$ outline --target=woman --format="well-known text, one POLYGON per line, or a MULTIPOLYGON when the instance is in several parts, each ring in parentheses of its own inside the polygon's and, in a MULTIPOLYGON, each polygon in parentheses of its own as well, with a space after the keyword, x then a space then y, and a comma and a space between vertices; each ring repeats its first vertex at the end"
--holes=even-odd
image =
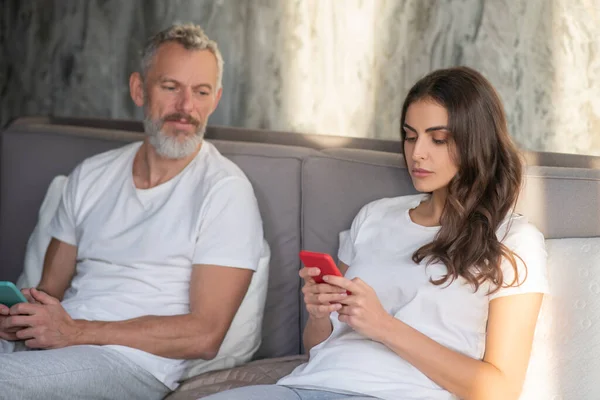
POLYGON ((303 293, 310 316, 304 332, 304 345, 310 352, 310 360, 279 381, 277 385, 246 387, 214 395, 207 399, 312 399, 317 400, 374 398, 387 399, 518 399, 525 376, 537 318, 543 295, 548 289, 545 270, 546 256, 543 235, 523 217, 512 213, 521 185, 522 167, 519 155, 509 137, 501 101, 490 83, 476 71, 462 67, 436 71, 417 82, 408 94, 402 110, 401 125, 406 164, 415 188, 423 194, 379 200, 366 205, 355 218, 350 230, 340 235, 339 265, 344 277, 327 276, 324 284, 316 284, 312 278, 320 272, 315 268, 303 268, 299 274, 305 281, 303 293))

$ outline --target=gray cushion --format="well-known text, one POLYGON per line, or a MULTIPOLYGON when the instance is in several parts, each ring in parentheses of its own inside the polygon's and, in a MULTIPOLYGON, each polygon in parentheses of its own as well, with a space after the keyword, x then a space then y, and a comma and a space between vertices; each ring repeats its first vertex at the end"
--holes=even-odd
POLYGON ((242 366, 226 370, 213 371, 205 373, 184 382, 177 390, 166 397, 165 400, 193 400, 223 391, 243 386, 269 384, 274 384, 281 378, 289 374, 299 365, 307 361, 307 356, 301 355, 265 360, 254 361, 242 366))
POLYGON ((531 166, 527 168, 524 187, 517 205, 517 211, 527 216, 544 234, 547 239, 574 237, 595 237, 600 236, 600 169, 568 168, 531 166))
POLYGON ((415 193, 401 155, 374 151, 346 149, 331 149, 307 158, 304 163, 302 173, 302 224, 303 228, 302 245, 303 249, 329 253, 337 260, 338 234, 343 230, 349 229, 351 222, 362 206, 377 199, 415 193))
POLYGON ((263 323, 263 341, 255 357, 260 358, 298 354, 300 347, 300 329, 298 315, 300 304, 297 294, 300 288, 300 281, 298 274, 300 263, 298 257, 300 246, 300 171, 303 157, 313 153, 312 150, 298 147, 238 142, 212 141, 223 154, 237 164, 246 173, 253 185, 259 204, 263 220, 266 238, 271 248, 271 258, 267 299, 263 323))
POLYGON ((38 211, 46 191, 52 179, 59 174, 67 175, 82 160, 95 154, 115 148, 142 136, 110 133, 105 136, 80 128, 75 129, 66 127, 53 129, 49 127, 37 126, 33 127, 21 126, 20 129, 8 129, 1 135, 0 164, 0 258, 0 279, 15 281, 22 270, 27 239, 35 227, 38 211))

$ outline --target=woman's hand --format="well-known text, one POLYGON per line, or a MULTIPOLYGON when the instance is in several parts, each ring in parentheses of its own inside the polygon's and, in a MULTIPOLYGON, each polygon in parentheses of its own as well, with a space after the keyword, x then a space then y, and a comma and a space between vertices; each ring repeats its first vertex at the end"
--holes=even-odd
POLYGON ((337 309, 339 315, 338 320, 347 324, 356 331, 369 338, 375 341, 382 342, 386 333, 390 331, 390 326, 394 319, 383 307, 373 288, 359 278, 350 279, 334 276, 325 276, 324 280, 331 285, 343 291, 348 291, 352 294, 337 301, 343 306, 337 309))
POLYGON ((319 319, 329 317, 331 312, 340 310, 342 306, 340 302, 348 297, 345 289, 325 283, 318 284, 314 281, 313 277, 320 275, 320 268, 305 268, 300 269, 299 276, 304 279, 304 285, 302 289, 307 310, 312 318, 319 319))

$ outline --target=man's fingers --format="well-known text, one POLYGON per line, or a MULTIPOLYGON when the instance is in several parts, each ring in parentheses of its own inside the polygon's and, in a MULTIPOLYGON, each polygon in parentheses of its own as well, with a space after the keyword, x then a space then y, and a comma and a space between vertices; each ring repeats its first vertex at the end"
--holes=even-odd
POLYGON ((42 304, 47 305, 52 305, 60 303, 57 299, 49 295, 42 291, 32 288, 31 293, 34 299, 42 304))
POLYGON ((35 332, 34 328, 26 328, 20 330, 16 333, 16 337, 20 340, 24 340, 34 338, 35 336, 35 332))
POLYGON ((7 332, 3 332, 1 329, 0 331, 0 339, 1 339, 9 341, 14 341, 18 340, 15 333, 7 332))
POLYGON ((31 294, 31 289, 29 288, 23 288, 25 289, 21 289, 21 293, 22 293, 29 303, 36 303, 36 301, 35 300, 31 294))
POLYGON ((11 307, 9 311, 11 316, 12 315, 35 315, 41 306, 42 305, 30 303, 18 303, 11 307))
POLYGON ((7 317, 2 323, 3 330, 9 330, 13 328, 17 328, 20 329, 24 327, 29 327, 32 321, 30 316, 15 315, 15 316, 7 317))
POLYGON ((9 315, 9 307, 6 306, 2 304, 0 304, 0 315, 9 315))
POLYGON ((36 339, 29 339, 24 342, 25 346, 32 349, 41 348, 40 345, 39 341, 36 339))

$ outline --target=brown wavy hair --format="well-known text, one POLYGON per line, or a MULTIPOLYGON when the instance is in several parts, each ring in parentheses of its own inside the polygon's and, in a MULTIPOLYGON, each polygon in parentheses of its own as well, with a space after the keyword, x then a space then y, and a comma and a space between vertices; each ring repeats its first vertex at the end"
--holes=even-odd
MULTIPOLYGON (((489 81, 478 72, 465 66, 434 71, 417 82, 410 90, 403 104, 401 122, 403 128, 408 107, 413 103, 422 100, 432 101, 447 109, 450 138, 456 144, 455 159, 459 171, 449 183, 447 198, 440 220, 441 228, 432 242, 418 249, 411 257, 416 264, 427 259, 427 265, 441 261, 447 268, 447 274, 439 279, 430 281, 436 285, 449 284, 460 276, 473 285, 476 291, 483 282, 491 282, 490 293, 497 291, 505 283, 500 263, 504 259, 508 260, 515 272, 515 279, 507 286, 513 286, 518 282, 517 256, 498 239, 496 232, 499 226, 508 214, 513 211, 521 188, 523 163, 519 154, 508 133, 507 123, 501 100, 489 81)), ((401 129, 402 141, 406 133, 401 129)))

